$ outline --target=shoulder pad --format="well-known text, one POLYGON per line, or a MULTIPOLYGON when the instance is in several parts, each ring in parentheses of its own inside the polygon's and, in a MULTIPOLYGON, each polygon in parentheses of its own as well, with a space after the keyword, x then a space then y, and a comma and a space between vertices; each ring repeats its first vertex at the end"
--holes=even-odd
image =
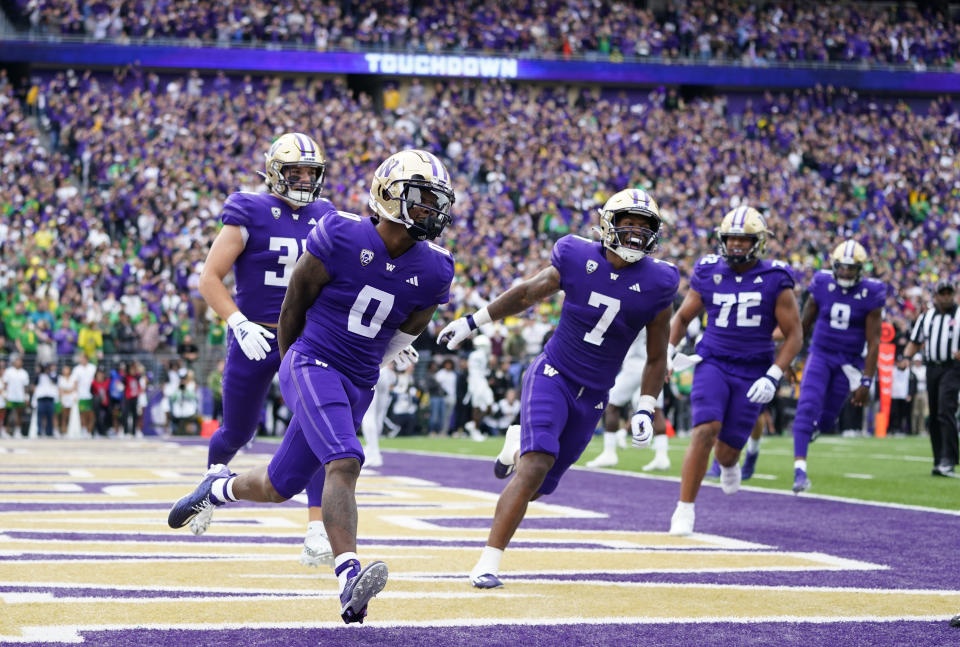
POLYGON ((427 241, 427 246, 431 249, 447 256, 452 256, 450 251, 432 242, 427 241))

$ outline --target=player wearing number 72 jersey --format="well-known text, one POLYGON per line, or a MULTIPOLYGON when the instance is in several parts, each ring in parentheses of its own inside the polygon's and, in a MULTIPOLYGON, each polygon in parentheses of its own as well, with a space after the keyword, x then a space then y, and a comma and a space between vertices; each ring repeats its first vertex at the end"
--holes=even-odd
POLYGON ((728 495, 738 490, 741 481, 739 457, 763 405, 773 399, 783 372, 800 350, 802 339, 798 307, 793 293, 794 279, 785 262, 762 260, 768 231, 763 216, 752 207, 742 206, 726 214, 717 230, 720 255, 705 255, 696 264, 688 292, 670 325, 671 348, 683 338, 690 321, 706 309, 707 325, 696 352, 703 360, 696 365, 691 394, 693 434, 683 461, 680 498, 671 520, 670 535, 692 534, 694 522, 694 502, 706 472, 711 449, 715 449, 721 468, 721 487, 728 495), (786 338, 775 358, 772 333, 778 325, 786 338))
POLYGON ((653 436, 653 411, 666 374, 666 351, 669 320, 680 277, 674 265, 646 256, 657 247, 661 225, 659 210, 652 197, 640 190, 624 190, 611 197, 600 211, 601 243, 572 235, 561 237, 552 250, 551 265, 507 291, 483 309, 449 323, 441 332, 438 341, 452 350, 484 324, 525 310, 562 289, 565 294, 558 327, 540 355, 534 359, 524 374, 521 397, 520 425, 508 429, 504 446, 493 470, 502 479, 516 470, 516 475, 503 491, 497 505, 487 544, 469 578, 478 589, 500 587, 499 564, 504 550, 522 520, 529 502, 554 491, 565 471, 578 460, 591 439, 608 402, 608 395, 629 348, 641 329, 647 328, 647 360, 642 379, 640 404, 631 421, 635 446, 648 446, 653 436))

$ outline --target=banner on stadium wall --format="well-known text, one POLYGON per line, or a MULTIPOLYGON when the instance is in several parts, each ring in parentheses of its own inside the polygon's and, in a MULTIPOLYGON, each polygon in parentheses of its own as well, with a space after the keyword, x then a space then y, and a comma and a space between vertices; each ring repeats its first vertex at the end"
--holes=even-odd
POLYGON ((940 93, 960 93, 960 74, 945 72, 916 72, 904 70, 831 69, 795 67, 683 64, 648 62, 612 63, 605 60, 535 59, 447 54, 349 52, 272 49, 157 46, 5 40, 0 45, 0 61, 77 66, 121 66, 137 62, 148 68, 189 69, 244 72, 395 75, 458 78, 491 78, 517 80, 603 83, 609 85, 703 85, 726 88, 809 88, 818 85, 831 85, 861 90, 940 93))
POLYGON ((879 346, 878 369, 878 380, 879 408, 875 420, 875 437, 885 437, 889 424, 894 364, 895 364, 896 348, 893 342, 895 337, 895 330, 891 323, 883 322, 881 330, 881 342, 879 346))

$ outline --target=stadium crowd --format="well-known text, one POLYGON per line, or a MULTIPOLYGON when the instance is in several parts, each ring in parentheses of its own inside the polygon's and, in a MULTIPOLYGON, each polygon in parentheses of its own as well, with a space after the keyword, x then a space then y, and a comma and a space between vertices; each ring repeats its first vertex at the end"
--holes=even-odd
MULTIPOLYGON (((272 138, 285 131, 307 131, 325 146, 328 161, 324 194, 340 209, 365 214, 370 167, 402 147, 423 147, 443 157, 456 181, 455 222, 443 240, 459 261, 452 300, 419 343, 433 352, 431 333, 466 308, 475 309, 549 258, 552 241, 569 231, 587 235, 605 198, 625 185, 645 188, 655 196, 669 222, 659 255, 678 264, 686 278, 696 257, 715 248, 712 230, 725 212, 745 199, 765 212, 774 235, 767 256, 789 261, 803 287, 840 239, 853 236, 871 252, 869 273, 889 282, 886 316, 902 333, 928 301, 931 284, 954 268, 960 233, 957 107, 944 97, 917 111, 899 102, 862 99, 850 91, 827 88, 754 97, 733 108, 724 96, 682 100, 675 91, 660 88, 634 95, 605 93, 596 88, 524 86, 500 82, 407 83, 378 110, 370 96, 351 92, 342 78, 297 80, 158 75, 131 67, 108 74, 57 72, 16 88, 0 69, 0 126, 6 137, 0 164, 0 228, 2 353, 36 357, 39 364, 70 360, 79 351, 94 361, 110 355, 140 359, 162 353, 196 357, 197 346, 223 348, 224 326, 204 306, 196 284, 225 196, 236 190, 263 190, 255 173, 272 138)), ((508 320, 493 339, 492 354, 522 360, 537 353, 560 308, 554 299, 526 320, 508 320)))
POLYGON ((740 60, 748 64, 793 61, 954 66, 960 52, 960 27, 928 5, 922 10, 902 3, 811 3, 678 0, 655 12, 627 2, 597 3, 586 0, 532 0, 510 3, 383 0, 307 2, 300 0, 276 2, 211 2, 132 0, 99 0, 73 3, 65 0, 13 0, 13 19, 39 33, 89 36, 96 39, 173 38, 196 44, 204 41, 296 44, 322 50, 359 47, 428 52, 480 51, 545 56, 581 56, 619 60, 636 57, 691 58, 703 60, 740 60))

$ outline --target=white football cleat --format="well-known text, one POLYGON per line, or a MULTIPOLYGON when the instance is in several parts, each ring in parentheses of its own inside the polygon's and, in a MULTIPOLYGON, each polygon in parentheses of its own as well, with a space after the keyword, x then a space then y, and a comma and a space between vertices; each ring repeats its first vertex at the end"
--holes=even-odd
POLYGON ((740 489, 741 481, 741 468, 739 462, 730 468, 721 466, 720 486, 724 494, 732 494, 736 492, 740 489))
POLYGON ((603 468, 616 466, 619 461, 615 452, 611 452, 603 451, 594 459, 586 463, 586 467, 591 468, 603 468))
POLYGON ((313 567, 317 567, 321 565, 332 566, 334 562, 334 557, 332 548, 324 529, 321 527, 313 530, 309 529, 305 537, 302 551, 300 559, 300 563, 305 566, 313 567))
POLYGON ((642 471, 646 472, 653 471, 666 471, 670 469, 671 465, 669 457, 664 454, 656 454, 654 459, 644 466, 643 466, 642 471))
POLYGON ((682 506, 679 502, 672 516, 669 534, 673 536, 687 536, 693 533, 695 517, 695 512, 692 506, 682 506))
POLYGON ((465 430, 468 432, 470 439, 476 442, 483 442, 486 438, 484 434, 478 429, 476 423, 472 421, 470 421, 465 424, 465 430))

